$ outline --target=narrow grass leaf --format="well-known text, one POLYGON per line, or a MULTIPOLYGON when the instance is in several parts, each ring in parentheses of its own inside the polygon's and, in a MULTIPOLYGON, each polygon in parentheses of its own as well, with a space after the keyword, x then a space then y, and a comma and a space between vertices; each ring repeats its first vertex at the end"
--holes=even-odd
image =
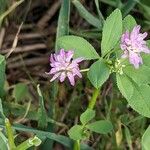
MULTIPOLYGON (((74 141, 70 139, 67 137, 60 135, 55 134, 55 133, 43 131, 34 129, 20 124, 15 124, 13 127, 15 130, 27 132, 31 133, 35 133, 41 140, 42 138, 40 137, 42 137, 48 138, 57 142, 63 145, 68 148, 72 149, 74 141)), ((87 145, 83 144, 82 144, 81 145, 81 150, 94 150, 91 148, 87 145)), ((0 122, 0 127, 4 128, 4 126, 2 122, 0 122)))
POLYGON ((9 149, 8 144, 8 140, 7 139, 1 131, 0 132, 0 149, 3 150, 8 150, 9 149))
POLYGON ((85 9, 85 7, 81 4, 79 0, 72 0, 72 2, 77 9, 81 17, 85 19, 87 22, 95 27, 99 28, 100 30, 102 27, 102 21, 101 21, 90 13, 89 12, 89 11, 85 9))
POLYGON ((146 130, 142 137, 142 146, 143 150, 149 150, 150 146, 150 125, 146 130))
POLYGON ((13 97, 15 98, 16 102, 18 102, 25 99, 29 97, 29 93, 28 86, 26 84, 22 83, 19 83, 15 85, 13 91, 13 97))
POLYGON ((39 97, 39 107, 38 112, 39 118, 38 123, 38 127, 43 129, 47 127, 47 116, 44 104, 44 100, 40 89, 39 85, 37 85, 37 90, 39 97))
POLYGON ((4 56, 0 55, 0 97, 1 99, 4 95, 4 91, 5 77, 6 79, 5 73, 6 65, 6 61, 4 56))
POLYGON ((61 8, 59 14, 58 23, 56 36, 55 51, 58 51, 59 50, 57 46, 57 42, 58 38, 62 36, 70 34, 69 33, 69 27, 70 11, 70 0, 63 0, 61 6, 61 8))
POLYGON ((128 145, 131 150, 133 149, 132 144, 132 139, 130 131, 128 127, 127 126, 123 126, 126 127, 124 129, 125 135, 128 145))
POLYGON ((126 4, 124 4, 121 10, 123 15, 123 17, 124 17, 129 14, 132 9, 133 11, 133 9, 135 6, 137 2, 133 0, 129 1, 127 1, 126 4))

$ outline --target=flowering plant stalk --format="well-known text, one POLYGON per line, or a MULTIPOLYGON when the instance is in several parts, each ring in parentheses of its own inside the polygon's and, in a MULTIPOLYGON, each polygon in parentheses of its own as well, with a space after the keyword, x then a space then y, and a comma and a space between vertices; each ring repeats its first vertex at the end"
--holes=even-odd
POLYGON ((113 130, 113 126, 110 119, 94 121, 94 119, 96 112, 94 107, 97 99, 100 94, 101 88, 103 85, 109 78, 112 74, 116 76, 116 80, 118 88, 129 104, 133 109, 143 115, 143 116, 150 117, 150 104, 147 105, 147 97, 145 96, 150 88, 149 84, 150 82, 150 66, 147 62, 150 58, 150 50, 146 40, 144 40, 147 36, 147 32, 141 33, 140 31, 141 27, 136 22, 132 16, 128 16, 122 20, 122 15, 120 10, 116 9, 106 20, 103 27, 101 46, 101 56, 95 49, 88 41, 81 37, 72 35, 60 37, 57 41, 58 47, 61 47, 60 51, 50 56, 50 64, 51 68, 48 75, 53 75, 50 81, 51 82, 58 79, 60 82, 64 82, 67 78, 72 86, 75 86, 75 80, 80 78, 82 78, 82 72, 86 72, 89 80, 93 86, 94 90, 93 95, 86 110, 81 114, 80 119, 80 123, 73 126, 68 132, 70 138, 75 141, 74 150, 80 150, 80 143, 81 141, 89 138, 91 133, 94 132, 101 134, 108 134, 113 130), (80 69, 79 65, 90 60, 97 60, 88 68, 80 69), (134 23, 127 26, 130 22, 134 23), (145 109, 144 109, 140 106, 145 106, 145 109), (147 72, 147 75, 143 74, 147 72))

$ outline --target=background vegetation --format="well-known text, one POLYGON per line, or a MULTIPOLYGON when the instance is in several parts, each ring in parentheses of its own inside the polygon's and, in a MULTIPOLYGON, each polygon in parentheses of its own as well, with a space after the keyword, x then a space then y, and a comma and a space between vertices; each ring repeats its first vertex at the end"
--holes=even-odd
MULTIPOLYGON (((71 34, 78 35, 85 38, 93 44, 97 48, 97 52, 101 55, 99 42, 101 39, 104 20, 116 7, 121 10, 124 18, 129 13, 136 18, 137 23, 143 25, 143 31, 150 31, 150 1, 146 0, 130 0, 126 1, 120 0, 84 0, 80 1, 76 0, 52 0, 22 0, 18 1, 12 0, 0 0, 0 54, 6 57, 6 61, 0 57, 0 95, 1 99, 0 108, 1 113, 0 122, 0 129, 4 127, 4 119, 6 115, 13 126, 15 139, 15 143, 18 145, 22 142, 33 136, 34 134, 42 140, 42 143, 38 149, 46 150, 55 149, 53 150, 72 149, 73 141, 69 139, 67 133, 68 129, 79 121, 79 116, 85 109, 91 97, 93 90, 90 83, 85 74, 82 81, 78 81, 74 89, 66 82, 62 84, 56 82, 52 83, 49 82, 50 77, 44 73, 50 70, 49 63, 49 57, 51 53, 58 50, 57 45, 57 40, 60 36, 71 34), (4 73, 6 67, 6 77, 4 73), (5 87, 3 91, 3 84, 5 87)), ((101 94, 97 100, 96 109, 97 110, 96 119, 103 119, 108 118, 113 121, 114 130, 112 134, 104 135, 93 134, 86 143, 94 149, 99 150, 113 150, 120 149, 141 150, 141 138, 150 123, 150 120, 141 116, 130 108, 125 100, 118 90, 112 75, 107 83, 102 88, 101 94)), ((7 142, 0 131, 0 143, 7 142)), ((81 68, 87 68, 91 63, 85 62, 81 68)), ((81 149, 90 149, 87 145, 83 144, 81 149)))

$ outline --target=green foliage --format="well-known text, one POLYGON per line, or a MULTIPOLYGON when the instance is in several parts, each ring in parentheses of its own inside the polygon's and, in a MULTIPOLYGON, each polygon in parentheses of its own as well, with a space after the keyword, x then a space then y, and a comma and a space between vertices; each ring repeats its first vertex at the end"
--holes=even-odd
POLYGON ((119 89, 122 94, 126 99, 130 99, 132 97, 134 88, 133 87, 132 83, 129 78, 125 75, 124 74, 122 75, 117 74, 116 76, 117 80, 117 85, 119 89))
POLYGON ((91 65, 90 69, 88 73, 88 77, 94 87, 98 89, 99 88, 100 88, 105 81, 109 78, 110 72, 110 71, 104 60, 102 58, 100 59, 91 65))
POLYGON ((77 125, 73 126, 68 132, 68 136, 69 135, 71 139, 75 140, 79 140, 84 139, 85 135, 84 137, 83 130, 83 126, 79 125, 77 125))
POLYGON ((74 50, 74 58, 82 57, 87 60, 96 59, 100 58, 99 57, 99 56, 94 48, 88 41, 81 37, 70 35, 72 36, 64 36, 59 38, 58 40, 58 44, 59 48, 64 48, 66 50, 74 50))
POLYGON ((109 17, 108 17, 104 23, 104 25, 102 35, 101 50, 102 48, 102 56, 104 56, 115 47, 115 46, 119 40, 121 36, 122 32, 122 17, 121 13, 119 9, 117 9, 111 13, 109 17))
MULTIPOLYGON (((20 131, 31 133, 33 133, 37 135, 37 137, 39 137, 41 139, 45 140, 45 138, 47 138, 55 141, 65 146, 66 147, 71 149, 73 146, 73 141, 67 137, 62 135, 58 135, 54 133, 50 132, 43 131, 41 130, 37 130, 23 125, 17 124, 13 126, 14 129, 20 131)), ((81 150, 91 150, 91 148, 88 148, 90 147, 84 144, 81 144, 81 150)))
POLYGON ((14 4, 13 5, 9 7, 9 9, 0 15, 0 26, 4 18, 8 15, 15 9, 17 8, 15 7, 17 7, 22 3, 23 3, 24 0, 19 0, 21 1, 14 2, 14 4))
POLYGON ((95 111, 91 109, 87 109, 84 113, 81 114, 80 119, 81 122, 84 126, 86 124, 95 117, 95 111))
POLYGON ((128 127, 127 126, 123 126, 126 127, 124 129, 125 135, 128 145, 130 149, 134 149, 132 147, 132 140, 130 131, 128 127))
POLYGON ((100 134, 106 134, 112 131, 113 127, 110 121, 104 120, 99 120, 101 121, 97 121, 87 125, 86 128, 87 128, 92 131, 100 134))
POLYGON ((38 126, 39 128, 43 128, 43 129, 47 127, 47 116, 44 104, 44 100, 39 86, 38 84, 37 89, 37 90, 39 98, 39 103, 38 116, 39 116, 38 120, 39 118, 38 122, 38 126))
POLYGON ((143 12, 143 16, 144 15, 146 19, 150 20, 150 5, 148 5, 142 2, 138 1, 139 7, 140 7, 142 12, 143 12))
POLYGON ((34 146, 36 146, 36 147, 40 145, 42 141, 37 137, 35 135, 35 137, 27 139, 27 140, 23 142, 14 149, 15 150, 26 150, 34 146))
POLYGON ((131 32, 133 30, 134 26, 138 25, 137 24, 134 18, 130 15, 126 16, 123 20, 123 32, 127 31, 131 32))
POLYGON ((129 100, 128 98, 127 100, 130 106, 140 114, 146 117, 149 117, 150 119, 150 104, 149 100, 150 96, 150 86, 148 85, 142 85, 138 87, 137 85, 134 85, 134 91, 132 96, 129 100))
POLYGON ((8 141, 4 134, 0 131, 0 150, 8 150, 9 149, 8 146, 8 141))
POLYGON ((150 55, 143 54, 143 64, 150 68, 150 55))
POLYGON ((58 47, 57 41, 59 37, 64 36, 69 34, 69 22, 70 18, 69 20, 70 16, 70 1, 66 0, 64 0, 61 5, 61 8, 59 13, 58 24, 57 29, 56 40, 55 47, 55 51, 58 51, 59 50, 58 47))
POLYGON ((1 0, 0 3, 0 15, 4 12, 7 6, 8 2, 8 0, 1 0))
POLYGON ((18 102, 27 98, 29 98, 29 94, 28 87, 26 84, 22 83, 19 83, 15 85, 13 91, 13 97, 15 98, 16 102, 18 102))
POLYGON ((90 13, 89 14, 89 10, 88 12, 80 2, 79 0, 72 0, 72 2, 77 9, 81 17, 83 17, 87 22, 95 27, 100 28, 102 28, 102 23, 99 19, 95 17, 90 13))
POLYGON ((128 66, 123 69, 123 73, 124 71, 127 76, 128 76, 135 82, 139 85, 143 84, 147 84, 150 83, 150 68, 146 67, 148 66, 142 65, 141 65, 139 69, 136 69, 132 66, 128 66))
POLYGON ((129 1, 131 0, 127 1, 125 5, 123 7, 121 11, 122 11, 123 17, 125 16, 133 9, 137 2, 133 0, 129 1))
POLYGON ((5 79, 6 77, 5 76, 6 62, 5 57, 1 55, 0 56, 0 97, 1 99, 4 95, 4 89, 5 79))
POLYGON ((143 150, 149 150, 150 148, 150 125, 146 130, 142 137, 142 146, 143 150))
MULTIPOLYGON (((124 75, 118 75, 117 73, 117 84, 119 89, 122 94, 127 100, 130 106, 136 111, 144 116, 149 117, 150 117, 150 105, 149 100, 150 94, 149 90, 150 92, 150 86, 145 84, 141 84, 141 81, 140 83, 139 81, 140 85, 136 84, 132 79, 124 75)), ((131 77, 134 78, 135 81, 136 77, 135 77, 131 77)))

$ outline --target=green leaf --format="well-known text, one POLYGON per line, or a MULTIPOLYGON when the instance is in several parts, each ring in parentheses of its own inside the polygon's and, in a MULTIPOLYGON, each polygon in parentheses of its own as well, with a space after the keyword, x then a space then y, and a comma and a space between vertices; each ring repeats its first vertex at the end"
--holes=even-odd
POLYGON ((102 35, 101 50, 102 48, 102 56, 106 55, 107 53, 113 49, 119 40, 121 36, 122 32, 122 17, 121 13, 119 9, 117 9, 111 13, 109 17, 108 17, 104 23, 104 25, 102 35))
POLYGON ((150 68, 150 55, 148 54, 143 54, 142 57, 143 55, 142 59, 143 57, 143 64, 150 68))
POLYGON ((102 29, 102 23, 99 19, 95 17, 90 13, 89 14, 89 10, 88 12, 82 4, 81 4, 79 0, 72 0, 72 2, 77 9, 81 17, 82 17, 90 24, 100 29, 101 27, 102 29))
POLYGON ((150 68, 146 67, 148 66, 142 65, 138 68, 140 69, 136 69, 132 66, 128 66, 123 69, 123 72, 128 76, 135 82, 139 85, 143 84, 147 84, 150 83, 150 68))
POLYGON ((61 9, 60 9, 58 21, 57 32, 56 36, 55 49, 56 52, 59 51, 57 42, 58 38, 69 34, 69 28, 70 12, 70 1, 66 0, 62 1, 61 5, 61 9))
POLYGON ((84 126, 86 124, 95 117, 95 111, 91 109, 88 108, 85 112, 81 114, 80 119, 81 122, 84 126))
POLYGON ((13 96, 17 102, 18 102, 25 99, 26 98, 30 97, 29 96, 28 86, 25 84, 23 83, 19 83, 15 85, 13 91, 13 96))
POLYGON ((130 0, 125 3, 127 4, 124 4, 122 10, 121 9, 123 16, 123 17, 127 15, 132 9, 133 11, 133 9, 135 6, 137 2, 133 0, 130 1, 130 0))
POLYGON ((149 100, 150 96, 150 86, 148 85, 142 85, 138 87, 138 86, 134 84, 134 89, 132 97, 129 99, 127 99, 128 102, 131 107, 140 114, 146 117, 150 118, 150 98, 149 100))
POLYGON ((143 150, 149 150, 150 148, 150 125, 146 130, 142 137, 142 146, 143 150))
POLYGON ((137 24, 134 18, 130 15, 126 16, 123 20, 123 32, 127 31, 131 32, 133 30, 134 26, 138 25, 137 24))
POLYGON ((5 115, 4 115, 2 103, 1 98, 0 99, 0 118, 1 118, 5 119, 5 115))
POLYGON ((8 146, 8 141, 6 137, 5 137, 1 131, 0 132, 0 150, 8 150, 9 149, 8 146))
POLYGON ((146 19, 150 20, 149 18, 150 16, 150 7, 149 6, 142 3, 138 1, 138 3, 140 7, 141 8, 143 8, 141 10, 146 19))
POLYGON ((117 85, 119 89, 122 94, 126 99, 130 99, 133 94, 133 92, 134 88, 132 83, 129 78, 125 75, 124 74, 122 75, 117 74, 116 76, 117 80, 117 85))
POLYGON ((80 140, 84 138, 83 129, 84 128, 80 125, 76 125, 72 127, 68 132, 70 138, 74 140, 80 140))
POLYGON ((150 94, 150 86, 145 84, 141 84, 140 86, 130 78, 123 74, 124 75, 118 75, 117 73, 117 84, 119 89, 122 94, 127 100, 129 104, 132 108, 133 109, 139 113, 140 114, 146 117, 149 117, 150 119, 150 104, 149 100, 150 94))
MULTIPOLYGON (((13 127, 13 129, 20 131, 31 133, 32 133, 36 134, 39 138, 45 140, 45 138, 47 138, 55 141, 58 142, 66 147, 71 149, 73 146, 73 142, 74 144, 73 140, 72 140, 67 137, 62 135, 58 135, 54 133, 50 132, 43 131, 41 130, 37 130, 30 127, 25 126, 20 124, 15 124, 13 127)), ((81 144, 81 150, 93 150, 93 149, 89 147, 89 146, 85 144, 81 144)), ((0 119, 0 127, 4 128, 5 127, 1 121, 0 119)))
POLYGON ((111 122, 106 120, 99 120, 101 121, 97 121, 93 123, 87 125, 86 128, 87 128, 92 131, 100 134, 106 134, 112 131, 113 127, 111 122))
POLYGON ((124 127, 125 135, 129 148, 132 149, 133 149, 132 146, 132 140, 130 131, 127 126, 124 126, 125 128, 124 127))
POLYGON ((47 127, 47 116, 44 104, 44 100, 40 89, 39 85, 37 85, 37 90, 39 97, 39 103, 38 116, 39 114, 38 126, 39 128, 43 128, 43 129, 47 127))
POLYGON ((98 59, 99 57, 99 56, 94 48, 88 41, 81 37, 77 36, 69 35, 71 36, 64 36, 59 38, 58 40, 58 44, 59 48, 64 48, 66 50, 74 50, 74 58, 83 57, 85 59, 89 60, 94 59, 98 59))
POLYGON ((109 78, 110 72, 109 68, 108 67, 105 63, 103 59, 101 59, 92 64, 88 73, 88 77, 94 87, 98 89, 100 87, 101 87, 104 82, 109 78))
POLYGON ((4 95, 4 91, 5 77, 6 79, 5 74, 6 64, 5 57, 1 55, 0 56, 0 97, 1 99, 4 95))

